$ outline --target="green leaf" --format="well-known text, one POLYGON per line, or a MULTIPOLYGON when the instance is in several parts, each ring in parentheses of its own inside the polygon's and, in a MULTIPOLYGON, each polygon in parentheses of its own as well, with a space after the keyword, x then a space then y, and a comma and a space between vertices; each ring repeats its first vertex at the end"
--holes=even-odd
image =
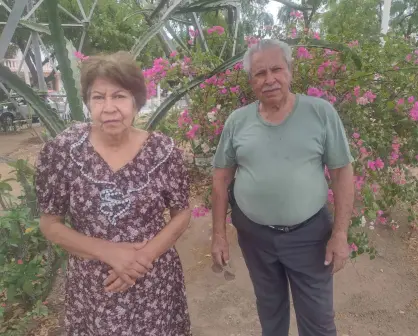
POLYGON ((240 1, 234 0, 220 0, 216 1, 208 0, 199 0, 184 6, 179 9, 175 11, 175 14, 183 14, 190 13, 205 12, 219 10, 228 8, 233 7, 240 7, 240 1))
POLYGON ((17 295, 16 287, 14 285, 10 285, 7 289, 7 301, 9 302, 13 302, 15 301, 16 293, 17 295))
POLYGON ((58 4, 56 0, 46 0, 48 11, 49 25, 53 44, 57 60, 59 64, 61 75, 62 73, 62 79, 66 93, 69 106, 73 120, 84 121, 85 117, 83 111, 81 99, 76 83, 77 79, 72 69, 72 65, 68 55, 69 50, 67 48, 68 43, 64 36, 64 34, 58 12, 58 4))
POLYGON ((47 26, 35 22, 24 20, 20 20, 19 23, 22 26, 29 29, 39 33, 43 33, 49 35, 51 35, 51 33, 47 26))
POLYGON ((52 109, 37 95, 35 91, 28 86, 22 79, 15 74, 11 72, 9 68, 1 64, 0 65, 0 82, 6 84, 9 88, 13 90, 25 100, 33 109, 35 113, 41 120, 47 129, 51 136, 55 136, 59 133, 65 129, 64 123, 52 109))
MULTIPOLYGON (((170 6, 164 14, 159 21, 152 26, 139 38, 137 40, 133 47, 132 46, 131 53, 136 57, 138 57, 142 50, 155 35, 158 34, 161 29, 169 19, 171 12, 172 14, 182 2, 182 0, 175 0, 172 6, 170 6)), ((53 0, 46 0, 50 2, 56 2, 53 0)))
POLYGON ((148 121, 146 127, 148 129, 154 129, 158 124, 175 104, 188 92, 203 82, 207 79, 217 74, 218 73, 223 72, 230 68, 238 62, 241 61, 246 51, 242 51, 242 52, 231 58, 215 69, 210 73, 206 75, 198 77, 181 88, 175 92, 174 92, 166 99, 164 101, 152 115, 148 121))
POLYGON ((31 281, 27 279, 27 281, 26 279, 22 287, 22 288, 24 292, 25 293, 30 296, 33 294, 34 289, 33 285, 31 281))

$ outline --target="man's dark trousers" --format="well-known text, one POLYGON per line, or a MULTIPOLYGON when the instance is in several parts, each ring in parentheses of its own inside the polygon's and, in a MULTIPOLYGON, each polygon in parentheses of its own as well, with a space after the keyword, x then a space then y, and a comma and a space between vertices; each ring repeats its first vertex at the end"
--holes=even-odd
POLYGON ((258 313, 262 329, 262 336, 287 336, 289 332, 290 319, 289 284, 291 289, 297 321, 299 336, 337 336, 334 320, 333 299, 333 279, 331 273, 331 266, 324 266, 326 244, 330 237, 332 228, 332 220, 328 210, 325 206, 316 214, 293 231, 283 232, 253 222, 246 217, 236 204, 232 209, 232 221, 237 230, 239 243, 253 284, 257 302, 258 313))

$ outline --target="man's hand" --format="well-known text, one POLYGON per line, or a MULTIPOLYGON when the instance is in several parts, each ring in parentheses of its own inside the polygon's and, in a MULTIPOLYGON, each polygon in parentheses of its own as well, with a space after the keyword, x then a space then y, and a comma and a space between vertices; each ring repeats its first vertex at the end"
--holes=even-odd
POLYGON ((326 250, 325 261, 325 265, 330 265, 332 262, 333 266, 332 274, 334 274, 342 269, 347 261, 349 257, 349 248, 347 240, 347 234, 343 232, 341 233, 333 233, 327 245, 326 250))
POLYGON ((227 265, 229 261, 229 245, 225 235, 213 234, 212 241, 212 256, 214 264, 223 267, 227 265))

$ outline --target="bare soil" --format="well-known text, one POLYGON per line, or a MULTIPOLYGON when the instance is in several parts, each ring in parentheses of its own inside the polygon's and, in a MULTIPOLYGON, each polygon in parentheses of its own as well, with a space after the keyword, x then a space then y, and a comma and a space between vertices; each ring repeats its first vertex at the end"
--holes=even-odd
MULTIPOLYGON (((395 219, 401 224, 401 228, 395 232, 385 227, 380 227, 369 233, 378 250, 378 257, 372 261, 363 256, 348 264, 335 278, 335 299, 336 321, 340 336, 416 336, 418 327, 418 236, 408 233, 403 212, 394 212, 395 219)), ((243 259, 236 241, 236 233, 232 225, 228 228, 233 266, 237 272, 234 280, 226 280, 223 274, 214 273, 211 268, 210 247, 211 220, 210 216, 193 220, 188 230, 179 241, 177 245, 184 267, 188 297, 194 336, 255 336, 261 334, 256 311, 253 289, 243 259)), ((0 159, 11 159, 22 158, 33 161, 42 144, 29 130, 10 135, 0 134, 0 159)), ((62 325, 63 309, 62 275, 58 280, 48 304, 53 312, 30 335, 64 336, 62 325)), ((0 160, 0 173, 5 177, 10 170, 5 163, 0 160)), ((298 335, 293 313, 290 335, 298 335)))

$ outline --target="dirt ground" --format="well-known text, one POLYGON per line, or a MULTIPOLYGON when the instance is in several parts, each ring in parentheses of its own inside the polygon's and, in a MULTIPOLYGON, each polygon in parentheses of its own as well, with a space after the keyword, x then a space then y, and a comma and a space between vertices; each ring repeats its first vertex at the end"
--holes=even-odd
MULTIPOLYGON (((335 276, 335 299, 336 321, 340 336, 416 336, 418 327, 418 237, 409 235, 406 228, 402 229, 402 224, 401 229, 395 232, 382 227, 370 232, 371 239, 375 242, 379 256, 371 262, 367 257, 360 257, 354 262, 347 264, 346 268, 335 276)), ((216 274, 211 270, 210 243, 211 221, 209 217, 193 219, 189 228, 177 245, 184 267, 188 297, 194 336, 255 336, 261 334, 256 312, 254 295, 248 273, 237 245, 235 232, 232 226, 229 227, 229 233, 233 266, 237 272, 234 280, 226 280, 222 274, 216 274)), ((0 173, 4 178, 9 170, 4 159, 29 158, 32 162, 41 145, 33 133, 27 130, 11 135, 0 134, 0 173)), ((32 335, 63 336, 62 325, 62 276, 48 301, 53 313, 48 318, 32 335)), ((297 335, 295 319, 293 313, 290 335, 297 335)), ((406 222, 401 211, 395 215, 401 224, 406 222)))

